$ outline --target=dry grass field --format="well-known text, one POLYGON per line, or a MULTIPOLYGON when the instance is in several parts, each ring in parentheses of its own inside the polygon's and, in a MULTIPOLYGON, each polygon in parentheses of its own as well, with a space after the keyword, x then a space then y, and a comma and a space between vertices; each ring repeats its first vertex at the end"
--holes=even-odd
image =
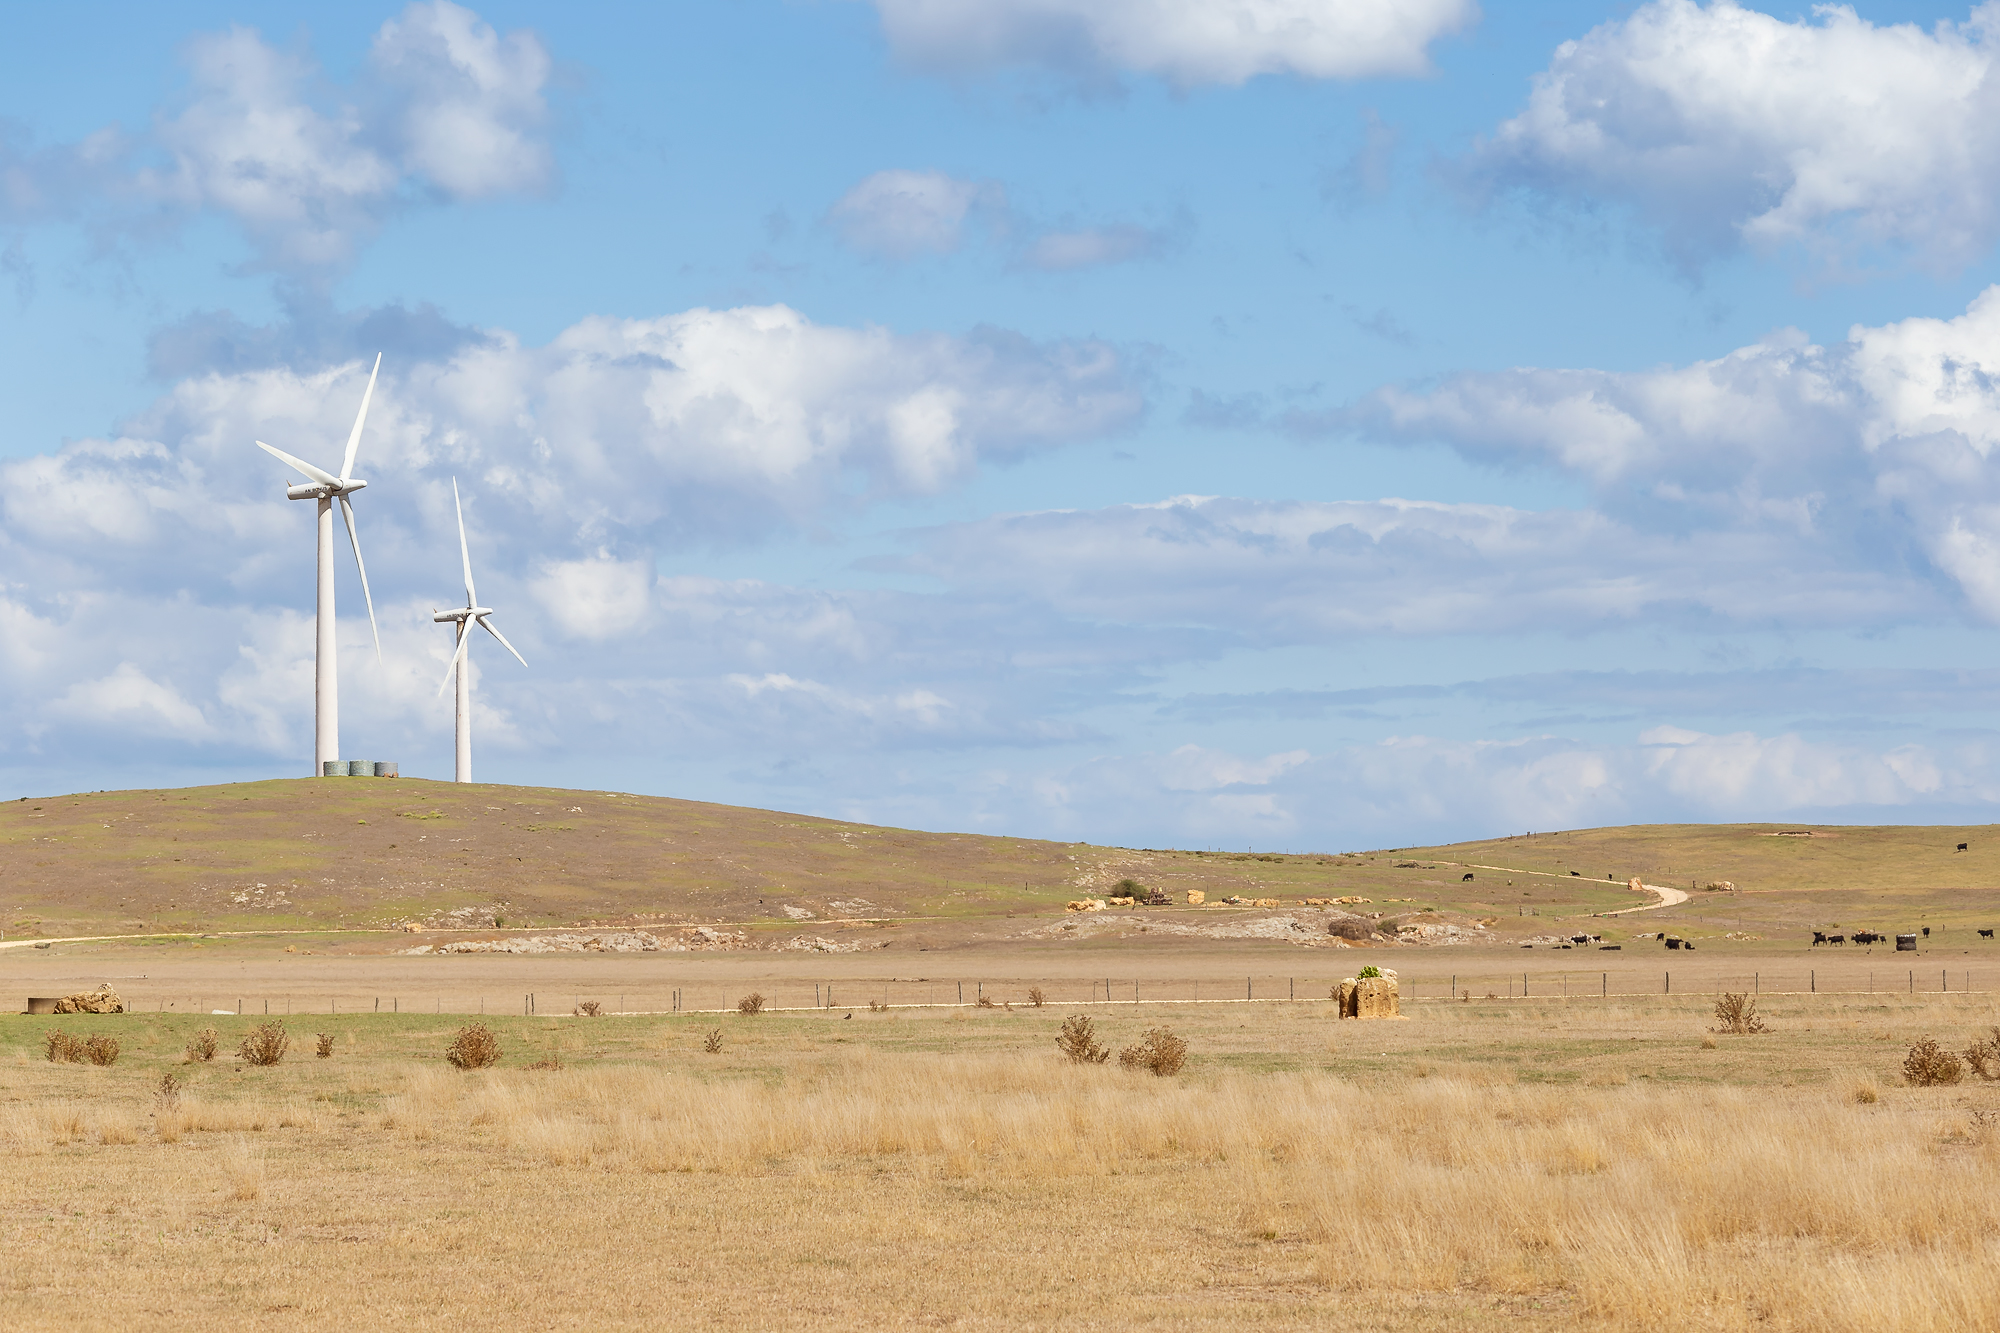
POLYGON ((1768 1033, 1712 1037, 1712 994, 1602 1001, 1416 1002, 1408 1022, 1339 1023, 1327 1003, 1095 1006, 1100 1039, 1116 1050, 1163 1021, 1191 1041, 1189 1064, 1176 1078, 1061 1060, 1053 1041, 1069 1006, 487 1020, 502 1044, 497 1067, 461 1072, 441 1058, 462 1017, 295 1014, 285 1060, 263 1069, 230 1057, 253 1019, 169 1014, 0 1020, 0 1231, 7 1245, 0 1313, 7 1327, 895 1328, 1648 1329, 1952 1330, 2000 1326, 2000 1084, 1901 1087, 1903 1052, 1921 1034, 1962 1046, 2000 1021, 1988 994, 1767 997, 1768 1033), (49 1028, 118 1035, 124 1050, 114 1066, 50 1065, 40 1055, 49 1028), (182 1063, 190 1035, 215 1027, 217 1060, 182 1063))

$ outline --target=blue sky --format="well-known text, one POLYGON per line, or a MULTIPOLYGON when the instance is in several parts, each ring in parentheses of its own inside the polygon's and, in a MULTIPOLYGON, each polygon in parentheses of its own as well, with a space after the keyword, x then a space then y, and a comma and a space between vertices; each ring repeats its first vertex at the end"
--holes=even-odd
POLYGON ((0 59, 1 682, 14 704, 0 739, 0 793, 302 774, 311 762, 311 518, 253 438, 314 458, 337 456, 376 352, 384 354, 356 501, 385 650, 376 664, 350 556, 340 572, 343 753, 448 776, 451 715, 434 696, 451 644, 429 611, 456 598, 450 480, 462 486, 482 595, 531 665, 477 653, 476 772, 483 779, 643 791, 912 825, 1129 843, 1339 849, 1598 823, 1705 819, 1990 821, 1999 800, 2000 294, 1990 295, 2000 223, 2000 6, 1477 5, 1464 0, 833 0, 641 7, 90 5, 23 12, 0 59))

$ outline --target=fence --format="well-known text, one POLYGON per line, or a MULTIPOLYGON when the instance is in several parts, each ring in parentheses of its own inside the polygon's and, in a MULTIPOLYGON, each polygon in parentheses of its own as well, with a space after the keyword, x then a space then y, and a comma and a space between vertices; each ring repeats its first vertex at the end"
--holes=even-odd
MULTIPOLYGON (((607 1015, 734 1012, 743 996, 762 993, 767 1011, 849 1010, 881 1005, 893 1009, 1031 1006, 1037 990, 1046 1006, 1063 1008, 1326 1002, 1340 976, 1327 974, 1229 978, 1032 978, 769 980, 658 985, 619 991, 544 991, 472 994, 450 990, 380 995, 359 989, 336 993, 205 997, 141 990, 125 996, 133 1011, 256 1016, 331 1014, 568 1015, 584 1002, 595 1002, 607 1015)), ((1736 973, 1725 968, 1651 971, 1628 967, 1617 971, 1401 972, 1399 987, 1404 1004, 1457 1000, 1585 1002, 1735 991, 1761 996, 1958 994, 1987 993, 1991 968, 1810 968, 1736 973)))

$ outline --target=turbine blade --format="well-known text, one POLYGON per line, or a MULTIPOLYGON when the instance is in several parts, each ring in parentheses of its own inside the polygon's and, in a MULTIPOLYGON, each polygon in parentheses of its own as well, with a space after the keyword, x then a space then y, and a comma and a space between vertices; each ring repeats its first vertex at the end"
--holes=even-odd
POLYGON ((523 666, 528 665, 511 643, 490 623, 489 617, 485 616, 477 617, 478 623, 497 639, 523 666))
POLYGON ((372 599, 358 542, 358 535, 351 505, 347 496, 343 494, 339 498, 340 507, 349 533, 364 591, 379 665, 382 660, 378 629, 372 607, 372 599))
POLYGON ((343 481, 351 478, 365 419, 367 414, 381 360, 379 352, 347 445, 341 475, 343 481))
POLYGON ((336 486, 340 485, 340 479, 289 454, 275 448, 261 441, 256 441, 257 446, 294 469, 312 481, 325 485, 336 486))
POLYGON ((465 587, 468 607, 478 607, 463 521, 462 507, 454 476, 453 483, 455 509, 457 513, 465 587))
POLYGON ((470 641, 469 626, 459 635, 458 646, 445 675, 437 696, 441 698, 445 690, 452 682, 453 674, 458 667, 461 659, 465 658, 470 641))

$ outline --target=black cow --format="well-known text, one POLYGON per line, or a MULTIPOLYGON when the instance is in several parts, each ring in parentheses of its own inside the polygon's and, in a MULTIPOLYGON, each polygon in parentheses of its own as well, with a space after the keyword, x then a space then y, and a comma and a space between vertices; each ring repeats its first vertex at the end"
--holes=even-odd
POLYGON ((1871 932, 1855 932, 1852 937, 1854 943, 1861 944, 1871 944, 1883 938, 1879 935, 1871 932))
POLYGON ((1668 949, 1677 950, 1682 948, 1684 944, 1683 940, 1677 937, 1667 937, 1665 941, 1665 945, 1668 949))
POLYGON ((1474 873, 1467 873, 1462 876, 1462 882, 1470 882, 1474 880, 1474 873))
POLYGON ((1957 845, 1956 850, 1960 852, 1966 851, 1969 848, 1967 843, 1962 842, 1957 845))
POLYGON ((1926 926, 1921 928, 1922 935, 1926 938, 1930 937, 1931 931, 1930 927, 1926 926))
POLYGON ((1842 935, 1832 935, 1828 937, 1828 943, 1832 945, 1843 945, 1846 938, 1842 935))
POLYGON ((1569 872, 1572 877, 1580 877, 1580 873, 1573 870, 1569 872))
POLYGON ((1980 937, 1989 939, 1993 938, 1995 933, 1993 929, 1981 929, 1977 931, 1980 937))
POLYGON ((1825 933, 1818 931, 1813 931, 1812 945, 1819 945, 1827 942, 1827 937, 1825 933))

